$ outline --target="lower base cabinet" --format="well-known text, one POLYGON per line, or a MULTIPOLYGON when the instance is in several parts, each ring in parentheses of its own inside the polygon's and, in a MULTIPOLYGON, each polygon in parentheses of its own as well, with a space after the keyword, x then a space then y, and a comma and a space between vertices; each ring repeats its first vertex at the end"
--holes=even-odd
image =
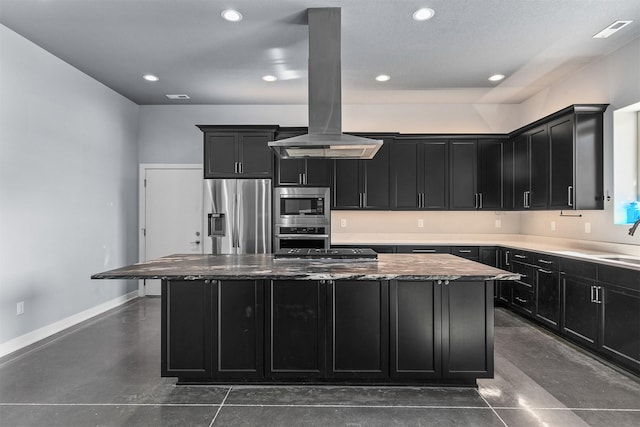
POLYGON ((165 281, 162 286, 162 376, 176 376, 181 383, 259 382, 364 383, 387 383, 475 384, 475 379, 493 376, 493 282, 423 281, 343 281, 247 280, 219 281, 215 280, 165 281))
POLYGON ((271 378, 321 378, 325 376, 326 333, 325 329, 326 319, 326 283, 318 281, 297 281, 281 280, 267 282, 267 308, 266 312, 267 326, 267 342, 265 354, 266 360, 266 377, 271 378))
POLYGON ((562 274, 561 276, 563 309, 562 310, 562 333, 569 338, 583 345, 592 349, 597 349, 599 308, 597 297, 597 282, 585 278, 562 274))

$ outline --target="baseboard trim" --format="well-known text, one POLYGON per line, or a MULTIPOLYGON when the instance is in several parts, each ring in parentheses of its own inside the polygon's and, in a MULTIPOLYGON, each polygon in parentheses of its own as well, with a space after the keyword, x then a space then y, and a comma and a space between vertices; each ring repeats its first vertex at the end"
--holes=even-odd
POLYGON ((126 294, 108 301, 43 327, 0 344, 0 358, 10 354, 76 325, 112 309, 124 304, 133 299, 138 298, 138 290, 126 294))

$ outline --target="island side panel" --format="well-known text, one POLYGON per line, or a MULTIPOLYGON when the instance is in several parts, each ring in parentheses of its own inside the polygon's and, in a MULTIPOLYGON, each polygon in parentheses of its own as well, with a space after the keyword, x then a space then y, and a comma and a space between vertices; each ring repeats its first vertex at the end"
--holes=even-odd
POLYGON ((493 358, 493 281, 444 281, 442 312, 443 348, 443 377, 452 379, 459 378, 467 379, 474 378, 493 378, 493 358))
POLYGON ((211 320, 213 311, 212 290, 208 280, 196 280, 192 281, 178 280, 163 280, 161 285, 162 303, 161 332, 161 375, 189 380, 207 379, 212 377, 212 337, 211 320))

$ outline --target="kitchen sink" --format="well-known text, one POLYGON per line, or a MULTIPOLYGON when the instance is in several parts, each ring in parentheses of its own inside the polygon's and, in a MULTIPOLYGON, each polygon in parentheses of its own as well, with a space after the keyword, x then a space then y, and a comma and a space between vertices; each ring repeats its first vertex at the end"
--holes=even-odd
POLYGON ((604 260, 621 262, 635 264, 640 265, 640 258, 631 256, 617 255, 605 255, 601 256, 597 256, 596 258, 604 260))

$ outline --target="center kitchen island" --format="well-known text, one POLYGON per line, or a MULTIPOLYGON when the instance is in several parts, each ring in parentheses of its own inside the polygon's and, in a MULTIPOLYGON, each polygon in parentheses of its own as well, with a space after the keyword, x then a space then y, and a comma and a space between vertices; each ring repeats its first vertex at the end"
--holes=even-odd
POLYGON ((93 275, 92 279, 162 279, 162 311, 161 376, 178 378, 178 384, 258 383, 267 384, 426 384, 475 386, 477 378, 493 377, 493 289, 495 280, 517 280, 519 275, 448 254, 379 254, 377 259, 324 259, 274 258, 273 254, 242 255, 174 255, 93 275))

